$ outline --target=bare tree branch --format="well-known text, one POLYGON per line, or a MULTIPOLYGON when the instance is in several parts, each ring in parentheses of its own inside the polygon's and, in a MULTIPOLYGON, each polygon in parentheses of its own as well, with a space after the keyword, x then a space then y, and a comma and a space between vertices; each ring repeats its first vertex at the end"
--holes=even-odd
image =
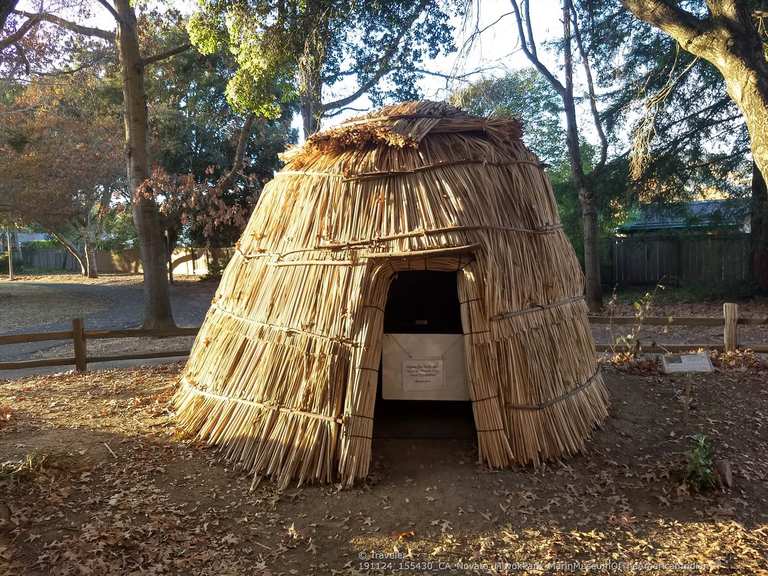
POLYGON ((39 23, 40 19, 35 16, 29 18, 19 27, 17 31, 7 37, 0 40, 0 51, 11 45, 19 41, 33 28, 39 23))
POLYGON ((249 114, 246 119, 240 132, 234 158, 230 170, 219 179, 215 186, 221 193, 232 186, 237 176, 241 173, 243 166, 245 153, 255 118, 255 114, 249 114))
POLYGON ((392 71, 391 61, 399 48, 402 40, 428 4, 429 0, 421 0, 411 16, 403 27, 400 32, 393 40, 385 52, 378 60, 376 72, 353 93, 343 98, 330 102, 321 104, 321 109, 323 113, 329 110, 346 106, 352 103, 378 83, 385 75, 392 71))
POLYGON ((530 4, 529 0, 522 0, 526 25, 528 33, 528 40, 529 38, 531 52, 535 55, 537 55, 537 48, 533 32, 531 19, 530 12, 530 4))
POLYGON ((347 111, 360 112, 368 112, 371 108, 360 108, 348 106, 349 107, 344 107, 336 109, 333 112, 325 114, 326 118, 334 117, 347 111))
MULTIPOLYGON (((517 0, 510 0, 514 13, 520 39, 520 44, 523 51, 528 59, 547 80, 561 97, 565 95, 566 91, 565 87, 543 63, 539 59, 537 55, 534 40, 532 36, 530 18, 530 11, 526 9, 527 18, 524 17, 520 10, 517 0), (527 35, 525 30, 526 26, 531 36, 527 35)), ((523 0, 525 7, 529 6, 527 0, 523 0)))
POLYGON ((499 69, 499 66, 489 66, 458 74, 446 73, 418 68, 413 70, 421 74, 443 78, 447 80, 463 80, 472 76, 486 72, 499 69))
POLYGON ((191 43, 186 43, 165 51, 142 59, 143 66, 147 66, 158 62, 163 60, 174 56, 184 52, 192 47, 191 43))
POLYGON ((85 26, 70 21, 50 13, 31 13, 15 9, 13 13, 31 18, 35 17, 42 21, 52 23, 60 27, 71 31, 83 35, 101 38, 110 42, 115 42, 115 33, 98 28, 85 26))
POLYGON ((89 68, 96 66, 101 62, 98 61, 91 61, 75 67, 62 70, 57 70, 48 72, 39 70, 30 70, 28 73, 36 76, 53 77, 70 75, 89 68))
POLYGON ((570 10, 577 47, 581 55, 582 62, 587 82, 588 93, 593 120, 600 143, 600 160, 593 170, 601 170, 605 165, 607 160, 608 146, 608 141, 602 123, 597 106, 597 102, 590 62, 588 55, 583 43, 578 22, 578 16, 571 0, 565 0, 570 10))
POLYGON ((121 23, 122 19, 112 5, 106 0, 97 0, 113 17, 117 21, 115 22, 121 23))

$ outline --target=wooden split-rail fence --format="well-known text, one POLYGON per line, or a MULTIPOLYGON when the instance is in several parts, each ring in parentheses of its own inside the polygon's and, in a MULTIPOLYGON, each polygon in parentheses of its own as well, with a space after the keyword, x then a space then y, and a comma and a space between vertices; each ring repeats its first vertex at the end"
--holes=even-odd
MULTIPOLYGON (((86 371, 88 363, 143 359, 152 359, 189 356, 189 349, 152 352, 138 352, 114 355, 89 355, 87 349, 88 340, 134 338, 164 338, 196 335, 200 327, 187 327, 164 329, 143 329, 87 330, 84 321, 80 318, 72 320, 71 330, 53 332, 0 335, 0 346, 45 341, 73 341, 73 356, 15 361, 0 362, 0 371, 55 366, 74 366, 77 371, 86 371)), ((596 324, 706 327, 723 326, 723 343, 718 345, 698 343, 642 346, 642 351, 650 353, 683 352, 699 348, 724 351, 734 351, 739 347, 738 328, 743 325, 768 326, 768 318, 740 318, 737 304, 725 303, 723 317, 645 317, 641 319, 633 316, 590 316, 590 322, 596 324)), ((750 350, 760 353, 768 353, 768 345, 749 345, 750 350)), ((597 351, 621 350, 623 346, 602 345, 597 345, 597 351)))
POLYGON ((71 330, 40 333, 26 333, 6 335, 0 335, 0 346, 45 341, 71 341, 73 345, 73 356, 16 361, 0 362, 0 370, 14 370, 39 367, 56 366, 74 366, 77 371, 85 371, 89 363, 142 359, 149 359, 188 356, 189 349, 154 352, 138 352, 114 355, 88 355, 87 344, 88 340, 134 338, 163 338, 196 335, 200 327, 179 327, 167 329, 144 329, 86 330, 83 318, 72 319, 71 330))

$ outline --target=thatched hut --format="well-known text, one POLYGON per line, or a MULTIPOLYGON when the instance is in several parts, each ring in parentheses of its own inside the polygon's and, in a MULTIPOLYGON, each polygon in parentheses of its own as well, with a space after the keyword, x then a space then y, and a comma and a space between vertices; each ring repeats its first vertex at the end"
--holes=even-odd
POLYGON ((595 426, 606 417, 608 398, 596 361, 584 300, 582 271, 562 228, 552 190, 539 160, 523 145, 518 121, 478 118, 442 103, 420 102, 390 106, 311 137, 302 147, 286 154, 286 167, 267 185, 230 262, 194 346, 176 397, 179 420, 189 432, 226 450, 226 456, 260 476, 272 476, 285 486, 290 480, 352 483, 367 475, 371 458, 372 430, 382 347, 384 309, 391 280, 402 271, 422 270, 453 271, 458 283, 467 385, 473 409, 480 461, 494 468, 539 462, 578 452, 595 426))

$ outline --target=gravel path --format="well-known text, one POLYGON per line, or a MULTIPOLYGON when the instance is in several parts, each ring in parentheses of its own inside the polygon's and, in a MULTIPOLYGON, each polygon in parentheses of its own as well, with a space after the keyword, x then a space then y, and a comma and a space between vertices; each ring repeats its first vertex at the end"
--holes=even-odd
MULTIPOLYGON (((75 283, 68 277, 52 277, 12 282, 0 281, 0 334, 9 334, 66 330, 70 328, 72 317, 83 317, 88 329, 119 329, 137 327, 141 324, 143 313, 143 291, 140 276, 114 276, 87 283, 75 283)), ((174 317, 178 326, 196 326, 202 322, 216 288, 217 282, 193 280, 180 280, 171 287, 171 299, 174 317)), ((48 341, 4 346, 0 346, 0 361, 23 360, 50 349, 63 346, 60 341, 48 341)))

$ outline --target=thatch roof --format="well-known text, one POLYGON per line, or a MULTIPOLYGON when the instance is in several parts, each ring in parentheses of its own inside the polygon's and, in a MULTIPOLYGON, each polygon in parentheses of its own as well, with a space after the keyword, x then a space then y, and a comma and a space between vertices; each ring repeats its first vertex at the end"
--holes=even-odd
POLYGON ((483 133, 502 142, 506 139, 519 139, 522 134, 521 125, 518 119, 489 119, 473 116, 447 103, 426 101, 422 102, 408 102, 387 106, 365 115, 353 118, 333 128, 311 135, 303 146, 283 154, 283 159, 291 163, 293 168, 298 168, 305 164, 313 155, 335 153, 351 149, 362 149, 379 145, 402 148, 406 147, 415 148, 428 134, 447 133, 483 133))
POLYGON ((287 165, 266 188, 227 268, 193 350, 177 397, 179 419, 192 434, 225 448, 228 456, 259 476, 272 475, 281 482, 342 479, 347 485, 368 474, 385 302, 390 281, 397 271, 419 269, 457 271, 461 303, 468 385, 473 403, 481 461, 494 467, 533 463, 578 452, 592 429, 606 416, 607 396, 597 366, 583 298, 583 276, 561 225, 551 187, 537 158, 522 144, 517 121, 479 119, 442 103, 420 102, 391 106, 311 137, 302 148, 287 153, 287 165))

